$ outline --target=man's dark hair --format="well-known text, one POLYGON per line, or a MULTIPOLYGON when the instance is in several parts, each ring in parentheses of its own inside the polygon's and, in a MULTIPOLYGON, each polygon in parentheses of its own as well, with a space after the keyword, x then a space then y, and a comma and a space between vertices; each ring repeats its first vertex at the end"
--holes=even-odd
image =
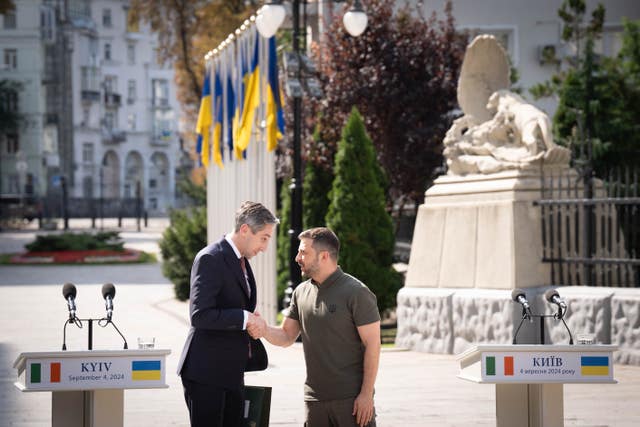
POLYGON ((279 224, 279 219, 274 216, 265 206, 260 203, 248 201, 244 201, 236 212, 235 219, 235 231, 238 232, 243 224, 247 224, 254 234, 262 230, 267 224, 279 224))
POLYGON ((340 243, 338 238, 332 230, 326 227, 317 227, 306 230, 299 234, 298 239, 306 238, 311 239, 314 250, 318 252, 323 251, 327 251, 333 260, 337 261, 340 247, 340 243))

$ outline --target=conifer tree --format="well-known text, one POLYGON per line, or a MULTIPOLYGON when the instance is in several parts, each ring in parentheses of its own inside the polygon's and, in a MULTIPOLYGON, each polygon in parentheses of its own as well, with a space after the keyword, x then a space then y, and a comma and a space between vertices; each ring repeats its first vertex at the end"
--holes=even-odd
POLYGON ((278 225, 277 244, 277 252, 276 263, 277 275, 276 279, 277 283, 277 290, 278 306, 283 309, 282 302, 284 297, 284 293, 287 288, 290 274, 289 269, 290 261, 290 238, 289 234, 291 211, 291 191, 289 187, 291 181, 289 177, 288 179, 284 180, 281 188, 280 195, 281 206, 279 213, 280 224, 278 225))
POLYGON ((345 272, 354 276, 367 285, 377 295, 378 307, 381 313, 395 305, 395 298, 401 284, 400 276, 391 268, 394 243, 394 236, 391 218, 385 209, 385 198, 380 179, 383 175, 375 156, 372 142, 366 133, 363 120, 356 108, 354 108, 342 133, 342 138, 339 142, 335 162, 335 177, 330 194, 330 204, 326 219, 327 226, 336 233, 341 242, 341 246, 339 263, 345 272))
MULTIPOLYGON (((305 168, 305 173, 303 183, 303 228, 307 229, 326 225, 325 220, 329 205, 329 200, 328 195, 330 191, 334 177, 333 173, 326 163, 322 163, 317 160, 318 156, 314 155, 308 159, 305 168)), ((320 138, 320 130, 317 126, 313 136, 314 141, 318 142, 320 138)))

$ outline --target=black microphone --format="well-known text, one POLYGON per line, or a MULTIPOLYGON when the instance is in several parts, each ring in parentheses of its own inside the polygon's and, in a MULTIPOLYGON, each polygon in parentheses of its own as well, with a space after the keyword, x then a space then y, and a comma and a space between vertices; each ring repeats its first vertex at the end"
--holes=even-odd
POLYGON ((559 309, 557 316, 560 319, 562 319, 567 310, 567 306, 565 302, 561 299, 558 292, 554 289, 550 289, 544 293, 545 299, 549 302, 557 305, 559 309))
POLYGON ((512 291, 511 295, 513 300, 518 303, 522 305, 526 313, 526 315, 532 322, 532 314, 530 306, 525 294, 523 290, 517 288, 512 291))
POLYGON ((77 292, 75 285, 71 283, 64 283, 62 291, 63 296, 67 302, 69 313, 69 320, 72 324, 76 316, 76 310, 75 299, 77 292))
POLYGON ((105 306, 107 314, 106 320, 111 321, 113 309, 113 301, 116 292, 115 287, 112 283, 107 283, 102 286, 102 295, 105 300, 105 306))

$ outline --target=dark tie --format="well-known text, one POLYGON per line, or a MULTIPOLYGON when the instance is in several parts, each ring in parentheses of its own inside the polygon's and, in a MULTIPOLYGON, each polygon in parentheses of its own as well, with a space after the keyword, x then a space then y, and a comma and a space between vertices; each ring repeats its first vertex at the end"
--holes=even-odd
POLYGON ((248 275, 246 267, 246 261, 245 257, 240 257, 240 261, 241 269, 242 269, 245 280, 246 285, 249 296, 251 296, 251 290, 248 279, 248 275))

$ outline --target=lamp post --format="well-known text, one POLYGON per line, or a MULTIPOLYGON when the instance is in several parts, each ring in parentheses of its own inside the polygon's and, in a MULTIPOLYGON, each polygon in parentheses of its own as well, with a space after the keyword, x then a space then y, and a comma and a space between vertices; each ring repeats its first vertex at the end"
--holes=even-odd
MULTIPOLYGON (((293 173, 290 186, 291 196, 291 212, 290 227, 288 231, 290 242, 289 265, 289 280, 283 303, 286 309, 291 301, 291 296, 295 288, 301 281, 301 271, 295 260, 297 253, 297 237, 302 231, 302 213, 303 209, 302 196, 302 167, 301 162, 302 112, 302 91, 293 91, 293 173)), ((270 37, 274 35, 284 20, 286 12, 281 0, 267 0, 258 13, 256 20, 256 25, 259 32, 263 37, 270 37)), ((365 31, 368 19, 360 0, 354 0, 352 7, 344 14, 343 23, 348 33, 355 37, 359 36, 365 31)), ((292 45, 293 55, 299 64, 295 72, 295 79, 300 83, 303 77, 300 56, 300 5, 307 0, 292 0, 292 45)))

